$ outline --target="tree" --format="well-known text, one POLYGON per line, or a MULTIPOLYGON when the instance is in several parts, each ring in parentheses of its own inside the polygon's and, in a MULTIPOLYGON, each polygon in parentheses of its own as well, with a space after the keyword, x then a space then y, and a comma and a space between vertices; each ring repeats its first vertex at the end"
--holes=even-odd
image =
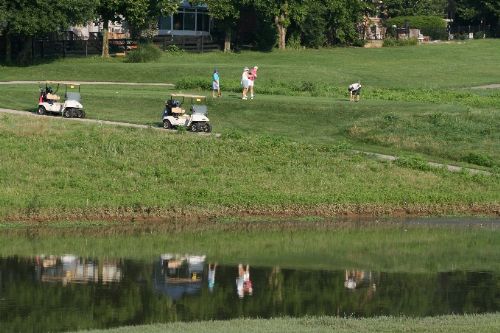
POLYGON ((352 44, 359 39, 359 33, 357 27, 359 22, 361 22, 366 7, 362 0, 325 0, 325 6, 327 9, 327 22, 329 27, 328 38, 330 44, 352 44))
POLYGON ((500 12, 500 1, 496 0, 450 0, 449 6, 452 12, 452 17, 460 24, 467 25, 484 23, 482 24, 496 26, 499 24, 500 12))
POLYGON ((118 22, 126 20, 134 37, 137 37, 141 30, 148 28, 152 25, 157 24, 158 20, 161 15, 167 16, 177 12, 179 5, 179 1, 175 0, 101 0, 98 9, 98 13, 103 23, 103 44, 102 57, 109 57, 109 41, 108 36, 109 22, 118 22))
POLYGON ((259 11, 265 15, 272 17, 278 33, 278 47, 281 49, 285 49, 286 45, 286 40, 287 30, 290 25, 292 20, 298 23, 302 22, 306 16, 308 5, 308 0, 303 0, 246 0, 249 4, 253 4, 259 11))
POLYGON ((234 27, 235 23, 239 18, 240 14, 240 7, 242 4, 242 0, 207 0, 203 1, 208 7, 210 16, 217 20, 223 27, 225 32, 224 43, 224 52, 229 52, 231 49, 231 45, 232 31, 234 27))
POLYGON ((14 50, 22 55, 19 59, 24 62, 31 61, 31 52, 28 52, 31 43, 31 39, 35 36, 63 30, 72 25, 82 24, 94 18, 96 10, 98 4, 98 0, 60 0, 51 2, 45 1, 19 0, 7 0, 2 5, 0 17, 0 29, 6 40, 6 50, 5 59, 8 64, 12 58, 12 39, 14 38, 22 44, 20 50, 14 50))
POLYGON ((384 0, 382 5, 383 11, 387 17, 408 16, 444 16, 445 14, 448 0, 421 0, 417 1, 413 0, 384 0))

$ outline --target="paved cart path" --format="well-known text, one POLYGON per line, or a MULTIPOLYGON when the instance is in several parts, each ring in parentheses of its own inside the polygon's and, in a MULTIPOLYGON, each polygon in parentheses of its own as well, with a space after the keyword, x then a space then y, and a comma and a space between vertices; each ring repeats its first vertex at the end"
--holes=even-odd
POLYGON ((490 85, 485 85, 473 87, 470 89, 500 89, 500 84, 488 84, 490 85))
POLYGON ((78 84, 101 85, 129 85, 134 86, 138 85, 153 86, 160 86, 173 87, 176 85, 169 83, 152 83, 148 82, 144 83, 138 82, 115 82, 93 81, 59 81, 54 81, 0 81, 0 85, 23 84, 37 84, 47 82, 53 82, 65 84, 78 84))
MULTIPOLYGON (((175 132, 175 130, 166 130, 161 127, 121 122, 92 119, 67 118, 52 116, 42 116, 67 121, 74 121, 88 123, 94 123, 107 125, 128 127, 146 129, 162 130, 168 132, 175 132)), ((477 169, 460 167, 458 166, 443 164, 432 162, 427 162, 429 166, 436 168, 444 168, 449 171, 454 172, 460 172, 464 170, 472 174, 478 174, 491 175, 491 173, 487 171, 477 169)), ((366 155, 380 160, 393 161, 397 160, 399 158, 391 155, 387 155, 376 153, 353 150, 353 152, 366 155)), ((35 113, 10 109, 0 108, 0 113, 18 115, 22 116, 43 117, 35 113)), ((213 135, 220 138, 221 134, 215 133, 211 134, 207 133, 195 133, 199 135, 213 135)))

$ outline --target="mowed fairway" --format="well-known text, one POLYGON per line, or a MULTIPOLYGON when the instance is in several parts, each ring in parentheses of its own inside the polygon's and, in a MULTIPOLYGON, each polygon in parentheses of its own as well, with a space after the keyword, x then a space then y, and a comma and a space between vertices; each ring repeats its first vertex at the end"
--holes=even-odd
MULTIPOLYGON (((1 182, 4 192, 0 201, 3 215, 22 217, 27 215, 68 216, 86 211, 100 217, 105 209, 114 215, 153 212, 160 215, 176 209, 210 215, 249 210, 255 212, 312 212, 323 213, 354 212, 468 213, 476 212, 493 214, 499 202, 500 130, 500 90, 469 89, 473 86, 495 83, 500 76, 497 59, 500 41, 487 40, 402 48, 370 49, 353 48, 262 53, 246 52, 239 54, 165 54, 160 62, 143 64, 124 63, 121 59, 71 58, 28 67, 1 67, 1 80, 44 80, 158 82, 175 83, 176 89, 154 86, 82 85, 83 103, 89 118, 161 126, 161 112, 170 93, 179 91, 209 94, 210 74, 215 66, 221 71, 223 99, 208 99, 209 115, 214 131, 223 134, 220 139, 142 130, 118 129, 60 121, 55 117, 29 118, 0 115, 0 151, 5 161, 0 167, 1 182), (256 100, 242 101, 238 92, 241 69, 254 64, 260 66, 256 100), (428 170, 422 160, 462 165, 487 170, 492 175, 473 177, 465 173, 453 175, 440 170, 428 170), (398 163, 377 162, 352 153, 352 149, 390 154, 405 157, 398 163), (359 79, 364 85, 361 103, 349 103, 346 91, 346 84, 359 79)), ((0 85, 0 107, 31 111, 37 107, 37 84, 0 85)))

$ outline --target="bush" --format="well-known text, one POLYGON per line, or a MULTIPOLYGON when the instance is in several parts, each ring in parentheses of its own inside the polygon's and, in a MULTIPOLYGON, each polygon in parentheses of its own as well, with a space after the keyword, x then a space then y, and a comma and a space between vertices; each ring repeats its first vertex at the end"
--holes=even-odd
POLYGON ((419 29, 423 35, 430 36, 431 39, 438 39, 445 40, 449 37, 446 28, 447 24, 441 17, 435 16, 399 16, 401 17, 396 17, 386 20, 385 25, 387 27, 391 27, 394 25, 398 27, 404 27, 407 23, 410 28, 419 29))
POLYGON ((481 166, 489 167, 493 167, 494 165, 493 159, 490 156, 477 153, 469 153, 468 155, 464 156, 462 160, 469 163, 481 166))
POLYGON ((170 54, 174 55, 183 54, 185 51, 177 46, 178 45, 172 44, 174 45, 170 45, 164 50, 170 54))
POLYGON ((287 40, 286 47, 289 49, 293 49, 297 50, 302 49, 300 36, 298 34, 294 34, 287 40))
POLYGON ((158 60, 161 56, 162 52, 157 46, 152 43, 146 43, 144 44, 139 44, 137 49, 129 52, 126 57, 125 61, 131 63, 142 63, 147 62, 154 61, 158 60))
POLYGON ((414 46, 418 44, 418 40, 416 38, 406 39, 401 39, 387 38, 385 39, 384 40, 383 47, 387 47, 406 46, 414 46))

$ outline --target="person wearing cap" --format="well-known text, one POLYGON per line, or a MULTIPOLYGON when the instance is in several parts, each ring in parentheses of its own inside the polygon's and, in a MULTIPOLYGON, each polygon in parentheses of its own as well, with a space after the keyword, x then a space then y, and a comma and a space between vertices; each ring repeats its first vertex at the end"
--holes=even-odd
POLYGON ((254 82, 257 77, 257 74, 258 66, 254 66, 249 72, 249 73, 248 77, 249 81, 250 98, 253 99, 254 97, 254 82))
POLYGON ((249 86, 249 68, 247 67, 245 67, 243 71, 241 80, 241 84, 243 88, 242 94, 242 98, 243 100, 247 100, 247 94, 249 86))
POLYGON ((212 95, 214 99, 216 97, 215 95, 217 92, 217 97, 220 97, 221 97, 220 85, 219 78, 219 74, 217 69, 214 69, 213 75, 212 78, 212 95))

